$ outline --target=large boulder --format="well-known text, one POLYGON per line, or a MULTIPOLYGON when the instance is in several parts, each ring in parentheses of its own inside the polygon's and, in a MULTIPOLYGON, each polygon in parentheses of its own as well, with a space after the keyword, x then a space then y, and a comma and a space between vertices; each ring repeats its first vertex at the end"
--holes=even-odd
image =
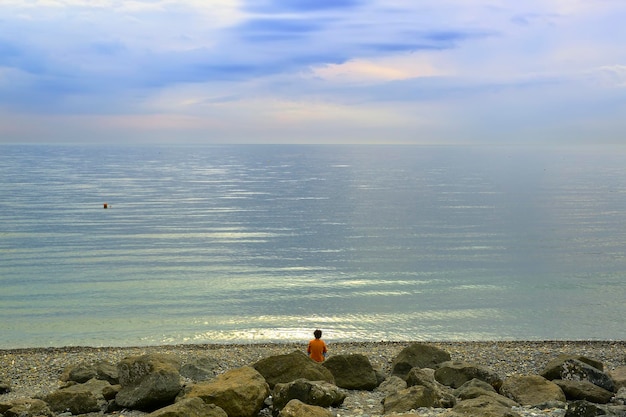
POLYGON ((424 386, 413 386, 386 396, 383 400, 383 409, 385 414, 392 413, 402 413, 422 407, 434 407, 435 403, 435 397, 434 393, 431 389, 424 386))
POLYGON ((614 382, 609 375, 596 367, 590 365, 577 359, 565 359, 558 364, 558 366, 552 366, 542 372, 542 375, 548 379, 558 379, 576 381, 586 380, 604 389, 612 392, 616 392, 616 387, 614 382))
POLYGON ((372 390, 378 386, 378 379, 376 373, 367 357, 361 354, 352 354, 348 355, 338 355, 332 356, 321 364, 330 371, 334 378, 336 385, 341 388, 357 390, 372 390))
POLYGON ((203 381, 185 388, 178 400, 197 397, 201 398, 204 402, 217 405, 225 411, 229 416, 246 417, 256 416, 263 406, 265 399, 269 396, 270 390, 268 385, 262 375, 252 367, 244 366, 226 372, 209 381, 203 381))
POLYGON ((325 367, 309 358, 307 355, 297 350, 289 354, 271 356, 254 363, 253 366, 265 379, 272 389, 277 383, 284 383, 293 381, 300 378, 303 378, 314 381, 326 381, 334 384, 335 380, 331 372, 325 367))
POLYGON ((454 412, 449 416, 469 416, 492 417, 521 417, 518 413, 514 412, 511 407, 503 404, 495 398, 491 396, 480 396, 475 398, 464 400, 457 403, 452 410, 454 412))
POLYGON ((621 388, 626 387, 626 366, 619 366, 609 372, 609 374, 613 381, 614 381, 616 390, 618 390, 621 388))
POLYGON ((560 354, 560 355, 548 362, 539 374, 549 380, 558 379, 562 379, 561 373, 563 369, 564 362, 571 360, 577 360, 581 362, 585 363, 599 370, 599 371, 603 371, 603 363, 597 360, 584 356, 580 355, 564 354, 560 354))
POLYGON ((435 371, 435 379, 442 384, 457 389, 465 383, 475 378, 484 381, 488 383, 498 390, 502 384, 502 380, 498 375, 487 368, 479 365, 456 361, 449 361, 441 363, 435 371))
POLYGON ((451 360, 450 354, 443 350, 427 344, 419 343, 415 343, 403 349, 394 359, 392 363, 392 370, 391 374, 404 378, 412 368, 416 367, 421 368, 435 368, 437 364, 451 360))
POLYGON ((407 387, 414 386, 424 386, 432 390, 435 396, 434 407, 441 408, 450 408, 454 406, 456 402, 456 400, 450 388, 436 381, 434 377, 434 370, 429 368, 413 368, 406 377, 407 387))
POLYGON ((594 403, 605 404, 609 402, 613 396, 612 392, 604 389, 586 380, 579 381, 565 380, 560 380, 556 379, 552 381, 561 388, 568 400, 586 400, 594 403))
POLYGON ((172 403, 182 388, 179 371, 180 365, 179 359, 171 355, 159 354, 150 354, 125 358, 118 364, 119 382, 122 387, 115 399, 116 403, 123 407, 145 411, 151 411, 172 403))
POLYGON ((94 363, 82 362, 74 365, 70 365, 65 368, 61 377, 61 381, 73 381, 79 383, 84 383, 92 379, 98 379, 108 381, 110 384, 115 385, 119 383, 118 371, 117 366, 107 361, 99 361, 94 363))
POLYGON ((605 409, 598 405, 588 401, 582 400, 577 400, 579 401, 574 401, 568 404, 568 406, 566 410, 565 417, 593 417, 607 414, 605 409))
POLYGON ((407 382, 403 379, 397 376, 393 376, 393 375, 383 381, 374 391, 385 393, 383 394, 390 394, 403 389, 407 389, 407 382))
POLYGON ((218 361, 214 358, 206 356, 192 358, 181 366, 180 371, 181 376, 197 382, 211 379, 216 376, 219 366, 218 361))
POLYGON ((52 411, 60 413, 63 412, 69 412, 75 415, 101 411, 105 409, 108 400, 112 399, 115 395, 117 391, 113 388, 109 382, 95 379, 92 379, 82 384, 73 384, 55 391, 45 396, 43 399, 49 406, 52 411))
POLYGON ((480 397, 489 397, 493 401, 505 407, 509 407, 509 408, 520 405, 513 400, 500 394, 489 384, 483 381, 476 379, 472 379, 453 391, 454 395, 461 401, 479 398, 480 397))
POLYGON ((275 414, 287 405, 291 400, 296 399, 306 404, 324 407, 337 407, 341 405, 346 397, 346 393, 335 385, 324 381, 311 381, 304 379, 298 379, 288 383, 280 383, 275 386, 272 392, 273 404, 275 414))
POLYGON ((500 389, 500 393, 522 405, 526 405, 531 406, 541 404, 552 401, 557 401, 562 402, 566 401, 565 395, 558 385, 538 375, 516 375, 508 378, 504 381, 500 389))
POLYGON ((195 397, 182 400, 173 404, 157 410, 149 414, 148 417, 228 417, 228 414, 221 408, 213 404, 208 404, 198 397, 195 397))
POLYGON ((311 417, 333 417, 333 414, 330 410, 317 406, 305 404, 298 400, 294 399, 289 402, 280 412, 279 417, 304 417, 302 416, 311 417))
POLYGON ((56 415, 43 400, 37 399, 19 399, 5 403, 0 403, 0 414, 6 417, 39 417, 43 416, 48 417, 52 417, 56 415))

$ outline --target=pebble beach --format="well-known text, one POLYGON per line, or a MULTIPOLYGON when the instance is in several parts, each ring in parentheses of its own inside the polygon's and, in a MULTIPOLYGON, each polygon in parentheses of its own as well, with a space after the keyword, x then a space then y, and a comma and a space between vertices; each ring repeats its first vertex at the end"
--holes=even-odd
MULTIPOLYGON (((204 344, 128 347, 73 347, 14 349, 0 350, 0 380, 10 384, 11 391, 0 396, 0 402, 21 398, 39 397, 55 390, 61 385, 60 378, 66 366, 85 362, 107 361, 115 363, 126 357, 158 352, 175 355, 184 363, 188 359, 200 356, 210 356, 219 362, 218 373, 253 363, 266 357, 306 349, 306 341, 299 343, 253 344, 204 344)), ((475 363, 489 367, 503 378, 517 374, 537 374, 552 359, 563 353, 587 356, 603 362, 606 372, 626 364, 626 341, 496 341, 492 342, 424 342, 449 352, 453 360, 475 363)), ((371 342, 337 343, 327 340, 330 355, 359 353, 368 357, 373 366, 389 374, 392 360, 402 349, 414 342, 371 342)), ((336 416, 374 416, 380 413, 381 392, 350 392, 342 408, 336 411, 336 416)))

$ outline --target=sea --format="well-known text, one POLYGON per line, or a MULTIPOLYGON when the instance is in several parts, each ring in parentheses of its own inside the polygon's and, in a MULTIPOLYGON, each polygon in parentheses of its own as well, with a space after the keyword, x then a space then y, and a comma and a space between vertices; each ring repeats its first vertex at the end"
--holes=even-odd
POLYGON ((352 341, 626 340, 626 147, 303 145, 135 145, 15 145, 0 145, 0 348, 83 346, 138 346, 179 344, 308 342, 314 329, 321 329, 326 342, 352 341))

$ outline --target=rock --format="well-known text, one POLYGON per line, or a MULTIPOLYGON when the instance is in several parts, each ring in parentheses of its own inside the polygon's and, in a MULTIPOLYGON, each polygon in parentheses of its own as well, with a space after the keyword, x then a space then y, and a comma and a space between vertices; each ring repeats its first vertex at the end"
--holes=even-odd
POLYGON ((294 399, 289 402, 280 412, 279 417, 334 417, 331 411, 318 406, 316 406, 305 404, 298 400, 294 399))
POLYGON ((520 417, 520 415, 512 410, 511 407, 503 405, 503 404, 493 397, 487 395, 461 401, 454 406, 452 410, 455 415, 489 417, 520 417))
POLYGON ((434 407, 441 408, 450 408, 454 406, 456 402, 456 398, 448 387, 437 382, 434 377, 434 370, 429 368, 413 368, 406 377, 407 387, 422 385, 432 390, 435 396, 434 407))
POLYGON ((397 391, 407 388, 407 382, 403 379, 397 376, 392 375, 381 383, 375 390, 386 394, 390 394, 397 391))
POLYGON ((559 386, 565 394, 566 398, 569 400, 585 400, 600 404, 605 404, 609 402, 613 396, 613 393, 587 381, 558 380, 557 379, 552 381, 559 386))
POLYGON ((493 386, 497 391, 502 384, 501 378, 496 374, 487 368, 482 366, 458 361, 448 361, 440 364, 438 368, 435 371, 435 379, 439 382, 445 385, 453 388, 457 388, 469 381, 475 378, 486 382, 493 386))
POLYGON ((39 399, 19 399, 8 403, 4 403, 0 404, 0 413, 5 417, 36 417, 41 416, 52 417, 55 415, 44 401, 39 399))
POLYGON ((93 378, 107 381, 114 386, 119 383, 118 372, 116 365, 106 361, 100 361, 92 364, 84 362, 66 367, 61 377, 61 381, 74 381, 80 383, 84 383, 93 378))
POLYGON ((433 407, 435 403, 435 398, 434 393, 431 389, 424 386, 413 386, 386 396, 383 400, 383 405, 384 413, 386 414, 394 412, 399 413, 405 412, 422 407, 433 407))
POLYGON ((102 411, 106 405, 106 400, 103 393, 107 388, 111 389, 111 385, 106 381, 101 381, 92 379, 83 384, 73 384, 55 391, 42 398, 49 406, 51 410, 58 413, 65 412, 69 412, 75 415, 102 411))
POLYGON ((209 357, 197 357, 182 365, 180 372, 181 376, 185 377, 197 382, 212 379, 216 374, 216 370, 218 367, 218 363, 216 359, 209 357))
POLYGON ((405 378, 409 371, 414 367, 423 368, 434 368, 437 364, 451 360, 450 354, 444 350, 422 343, 415 343, 403 349, 394 359, 392 363, 392 370, 391 374, 403 378, 405 378))
POLYGON ((253 366, 265 379, 272 389, 277 383, 284 383, 293 381, 300 378, 304 378, 313 381, 326 381, 334 384, 335 380, 331 372, 319 363, 312 360, 302 352, 297 350, 289 354, 272 356, 256 362, 253 366))
POLYGON ((208 404, 198 397, 195 397, 182 400, 173 404, 157 410, 149 414, 147 417, 228 417, 228 414, 221 408, 213 404, 208 404))
POLYGON ((560 375, 559 379, 577 381, 586 380, 604 389, 612 392, 616 392, 615 384, 609 375, 586 363, 573 359, 568 359, 562 363, 560 375))
POLYGON ((489 397, 494 401, 506 407, 512 407, 520 405, 517 402, 496 392, 494 388, 489 384, 483 381, 476 379, 472 379, 453 391, 453 393, 460 401, 484 397, 489 397))
POLYGON ((606 414, 604 409, 603 409, 596 404, 587 401, 581 400, 579 401, 575 401, 569 404, 566 410, 565 417, 593 417, 606 414))
POLYGON ((614 396, 613 399, 616 404, 621 405, 625 405, 626 403, 626 387, 621 387, 614 396))
POLYGON ((616 390, 618 390, 623 387, 626 387, 626 366, 620 366, 609 372, 609 374, 613 381, 614 381, 616 390))
POLYGON ((272 393, 274 413, 276 413, 286 406, 291 400, 296 399, 306 404, 322 407, 337 407, 341 405, 346 397, 346 393, 338 387, 330 383, 323 381, 310 381, 302 378, 288 383, 282 383, 276 384, 272 393))
POLYGON ((507 378, 503 383, 500 389, 500 393, 522 405, 527 405, 531 406, 544 403, 551 401, 557 401, 562 402, 566 401, 565 395, 558 385, 538 375, 519 375, 507 378))
POLYGON ((585 363, 603 372, 603 363, 594 359, 579 355, 561 354, 556 358, 550 361, 544 368, 540 373, 540 375, 549 380, 558 379, 562 379, 561 373, 564 362, 571 360, 577 360, 581 362, 585 363))
POLYGON ((180 363, 176 357, 163 354, 151 354, 126 358, 118 364, 119 380, 122 387, 115 400, 120 406, 145 411, 152 411, 172 402, 181 390, 180 376, 179 371, 180 363))
POLYGON ((0 395, 3 394, 7 393, 11 391, 11 387, 9 383, 3 380, 0 380, 0 395))
POLYGON ((330 371, 334 378, 336 385, 341 388, 357 390, 372 390, 378 386, 378 378, 368 358, 361 354, 352 354, 348 355, 337 355, 329 357, 322 365, 330 371))
POLYGON ((214 404, 223 409, 229 416, 250 417, 255 416, 261 409, 270 392, 269 387, 262 375, 252 367, 244 366, 244 367, 233 369, 222 374, 210 381, 203 381, 185 388, 182 394, 178 399, 179 401, 184 399, 198 397, 208 404, 214 404))

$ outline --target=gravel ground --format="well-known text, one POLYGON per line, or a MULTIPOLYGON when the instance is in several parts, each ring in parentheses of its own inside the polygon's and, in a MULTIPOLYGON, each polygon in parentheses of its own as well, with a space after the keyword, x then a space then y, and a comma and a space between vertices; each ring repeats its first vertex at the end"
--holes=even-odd
MULTIPOLYGON (((184 364, 187 358, 207 356, 217 359, 220 365, 219 372, 253 363, 268 356, 289 353, 297 349, 305 351, 307 343, 295 344, 205 345, 184 345, 116 348, 112 347, 99 348, 83 347, 46 348, 0 350, 0 380, 10 384, 11 392, 0 395, 0 402, 6 402, 17 398, 40 397, 58 388, 61 374, 67 365, 103 360, 116 363, 124 357, 158 352, 177 355, 184 364)), ((539 373, 548 361, 563 353, 582 355, 602 361, 606 372, 626 364, 626 341, 529 341, 500 342, 427 342, 432 345, 448 351, 453 359, 487 366, 504 378, 511 375, 539 373)), ((372 342, 334 343, 327 341, 331 355, 360 353, 366 355, 374 366, 389 374, 391 362, 398 353, 413 342, 372 342)), ((382 414, 381 402, 383 393, 375 392, 350 391, 343 407, 333 410, 338 417, 373 416, 382 414)), ((522 412, 525 416, 538 415, 562 416, 562 410, 554 410, 538 414, 534 411, 522 412)), ((422 410, 421 415, 439 415, 441 410, 422 410)), ((126 416, 137 416, 143 413, 133 412, 122 413, 126 416)))

